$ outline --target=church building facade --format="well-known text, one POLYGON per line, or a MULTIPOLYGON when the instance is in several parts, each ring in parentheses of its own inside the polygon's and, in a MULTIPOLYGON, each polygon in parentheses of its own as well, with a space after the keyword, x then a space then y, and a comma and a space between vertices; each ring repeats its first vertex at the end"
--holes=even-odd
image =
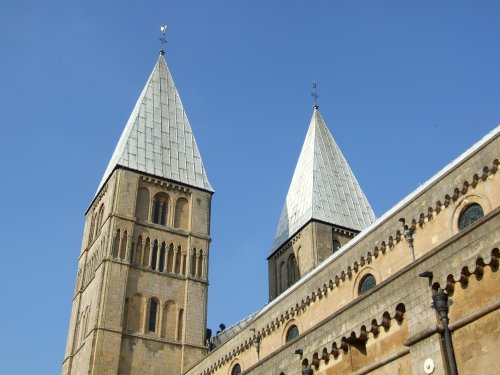
POLYGON ((264 308, 210 338, 206 329, 211 198, 213 193, 187 116, 162 52, 132 112, 87 212, 62 373, 66 375, 94 374, 221 375, 255 374, 265 375, 402 374, 473 374, 495 369, 500 345, 500 295, 498 268, 500 253, 500 180, 498 174, 500 140, 499 126, 377 220, 362 190, 315 104, 309 127, 289 189, 268 259, 269 281, 269 302, 264 308))

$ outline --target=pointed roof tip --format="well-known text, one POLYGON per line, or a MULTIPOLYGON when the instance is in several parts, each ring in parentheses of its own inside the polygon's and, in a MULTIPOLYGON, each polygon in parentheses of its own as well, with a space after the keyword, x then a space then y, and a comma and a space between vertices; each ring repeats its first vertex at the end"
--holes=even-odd
POLYGON ((137 101, 118 142, 100 183, 95 196, 98 194, 115 169, 121 166, 135 171, 144 173, 205 190, 213 193, 214 191, 208 179, 202 159, 193 133, 176 87, 164 57, 163 48, 159 54, 158 59, 137 101))
POLYGON ((314 111, 290 185, 280 218, 271 251, 271 255, 292 237, 306 224, 311 220, 316 220, 351 229, 360 231, 369 225, 375 220, 375 216, 369 203, 346 160, 331 134, 318 110, 319 105, 314 104, 314 111))
POLYGON ((159 52, 160 57, 161 56, 164 56, 165 54, 165 50, 161 49, 159 52))
POLYGON ((319 106, 316 102, 313 106, 313 109, 317 111, 319 108, 319 106))

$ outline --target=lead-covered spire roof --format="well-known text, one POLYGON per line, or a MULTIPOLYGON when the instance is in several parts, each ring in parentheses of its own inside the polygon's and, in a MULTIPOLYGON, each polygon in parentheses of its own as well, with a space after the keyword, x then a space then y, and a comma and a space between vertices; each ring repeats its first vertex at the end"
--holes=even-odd
POLYGON ((300 154, 281 215, 271 251, 272 254, 299 230, 312 219, 359 231, 365 228, 375 220, 375 216, 371 207, 341 151, 329 131, 316 105, 313 114, 303 146, 300 154))
POLYGON ((212 188, 208 180, 198 147, 179 95, 163 55, 161 53, 123 131, 97 190, 97 195, 115 168, 120 166, 183 184, 213 192, 212 188))

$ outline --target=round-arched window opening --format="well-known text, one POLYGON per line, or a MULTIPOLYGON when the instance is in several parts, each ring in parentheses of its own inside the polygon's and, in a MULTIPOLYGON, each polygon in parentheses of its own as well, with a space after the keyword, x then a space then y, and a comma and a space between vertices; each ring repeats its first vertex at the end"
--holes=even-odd
POLYGON ((359 295, 365 294, 367 292, 371 289, 376 286, 376 281, 375 277, 371 274, 367 274, 369 275, 364 276, 360 283, 359 288, 359 295))
POLYGON ((238 364, 236 364, 233 368, 231 372, 231 375, 237 375, 241 374, 241 366, 238 364))
POLYGON ((481 206, 477 203, 473 203, 465 207, 460 214, 458 222, 458 227, 460 231, 471 225, 480 219, 484 216, 484 212, 481 206))
POLYGON ((292 325, 288 330, 286 336, 286 342, 288 342, 295 338, 299 335, 299 330, 297 326, 296 325, 292 325))

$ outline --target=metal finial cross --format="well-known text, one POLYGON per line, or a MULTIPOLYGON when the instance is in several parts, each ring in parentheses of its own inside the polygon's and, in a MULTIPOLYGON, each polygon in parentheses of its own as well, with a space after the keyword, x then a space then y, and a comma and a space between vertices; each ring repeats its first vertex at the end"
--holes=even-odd
POLYGON ((160 53, 162 55, 166 54, 165 53, 164 47, 167 42, 166 35, 167 26, 166 25, 162 25, 160 28, 161 33, 162 31, 162 35, 159 39, 161 44, 161 48, 160 53))
POLYGON ((318 100, 319 96, 317 92, 317 85, 316 81, 313 81, 313 86, 312 84, 313 89, 313 93, 312 91, 311 95, 314 99, 314 108, 318 108, 319 107, 317 103, 317 98, 318 100))

